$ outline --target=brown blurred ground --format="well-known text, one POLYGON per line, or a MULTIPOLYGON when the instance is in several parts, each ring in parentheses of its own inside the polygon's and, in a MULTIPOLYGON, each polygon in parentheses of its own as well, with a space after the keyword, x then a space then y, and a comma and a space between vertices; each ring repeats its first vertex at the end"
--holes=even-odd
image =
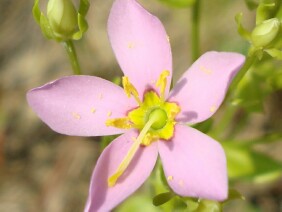
MULTIPOLYGON (((27 90, 45 83, 49 81, 72 73, 64 51, 61 45, 55 42, 44 39, 31 14, 33 0, 1 0, 0 5, 0 143, 0 211, 25 212, 35 211, 60 212, 82 211, 87 195, 90 176, 96 160, 99 154, 98 138, 86 138, 63 136, 52 131, 38 119, 28 106, 25 99, 25 94, 27 90)), ((110 7, 112 1, 97 0, 92 2, 88 17, 90 28, 84 39, 76 44, 84 75, 85 74, 102 76, 109 79, 121 73, 111 50, 106 33, 106 22, 110 7)), ((202 39, 201 48, 203 52, 211 49, 239 51, 245 48, 244 43, 237 34, 234 15, 242 10, 249 15, 245 24, 250 26, 254 18, 251 13, 247 12, 243 1, 229 1, 217 0, 212 3, 206 0, 202 15, 202 39)), ((185 71, 190 64, 189 22, 190 14, 188 9, 175 10, 169 8, 154 1, 143 0, 144 5, 160 18, 164 24, 170 37, 174 58, 175 81, 185 71)), ((281 181, 269 187, 259 188, 242 185, 242 190, 262 207, 267 202, 269 211, 276 211, 281 209, 281 200, 275 201, 276 197, 281 197, 281 181), (267 198, 255 198, 254 193, 267 198)), ((265 123, 263 116, 259 116, 251 130, 254 134, 261 130, 265 123)), ((234 206, 242 204, 237 202, 229 211, 240 211, 234 206)), ((281 147, 275 150, 281 152, 281 147)))

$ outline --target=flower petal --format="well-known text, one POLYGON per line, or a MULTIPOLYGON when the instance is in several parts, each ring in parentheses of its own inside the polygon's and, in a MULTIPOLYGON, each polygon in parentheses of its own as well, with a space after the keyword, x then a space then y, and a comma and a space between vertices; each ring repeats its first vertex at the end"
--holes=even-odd
POLYGON ((139 188, 148 177, 153 169, 157 159, 158 153, 157 144, 156 142, 147 147, 140 147, 124 173, 118 180, 116 185, 112 187, 108 187, 107 182, 108 178, 113 174, 127 153, 131 146, 133 141, 132 137, 137 137, 136 131, 132 130, 114 140, 103 152, 98 160, 92 176, 88 200, 87 202, 85 211, 109 211, 119 204, 127 197, 139 188))
POLYGON ((170 46, 167 35, 163 26, 159 19, 149 13, 134 0, 116 0, 112 7, 108 22, 108 31, 111 44, 121 68, 125 75, 129 77, 129 79, 136 88, 141 96, 142 96, 145 89, 152 88, 162 72, 165 70, 169 70, 170 74, 167 85, 167 93, 170 86, 172 71, 172 62, 170 46))
POLYGON ((237 53, 215 52, 208 52, 203 55, 193 64, 189 70, 185 72, 170 94, 169 101, 178 102, 181 108, 181 113, 177 116, 177 120, 182 122, 197 123, 206 120, 214 114, 221 104, 224 98, 230 83, 246 59, 243 55, 237 53))
POLYGON ((162 162, 163 163, 164 171, 170 186, 176 193, 182 196, 198 197, 200 198, 220 201, 227 198, 228 185, 227 181, 226 160, 224 152, 219 143, 206 135, 194 129, 184 125, 176 125, 175 130, 175 137, 170 141, 163 141, 159 142, 159 151, 162 162))
POLYGON ((133 100, 128 98, 120 87, 110 82, 97 77, 85 76, 70 76, 55 81, 38 88, 33 89, 27 93, 27 99, 29 104, 42 120, 55 131, 63 134, 81 136, 91 136, 117 134, 124 132, 125 131, 112 127, 108 127, 104 124, 108 118, 124 117, 127 111, 135 107, 133 100))

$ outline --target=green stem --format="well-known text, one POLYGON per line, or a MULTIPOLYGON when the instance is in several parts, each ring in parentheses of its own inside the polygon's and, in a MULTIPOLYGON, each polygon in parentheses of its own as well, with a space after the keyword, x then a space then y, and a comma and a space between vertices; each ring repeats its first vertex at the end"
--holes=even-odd
POLYGON ((75 49, 75 48, 72 41, 70 40, 68 40, 63 42, 64 47, 68 54, 69 60, 70 60, 73 71, 74 74, 76 75, 80 75, 81 73, 81 71, 77 56, 75 49))
POLYGON ((200 0, 197 0, 192 7, 192 20, 191 33, 191 37, 192 55, 192 61, 195 61, 200 56, 200 52, 199 43, 200 42, 199 35, 200 34, 199 32, 200 12, 200 0))
POLYGON ((245 75, 247 72, 256 61, 257 56, 248 56, 246 59, 246 60, 242 68, 241 69, 237 74, 232 81, 232 82, 229 88, 229 93, 233 91, 245 75))
POLYGON ((236 89, 237 86, 243 78, 247 72, 255 62, 256 60, 256 56, 252 55, 254 56, 248 56, 242 68, 241 69, 234 78, 231 84, 225 100, 225 111, 222 118, 212 131, 211 135, 217 138, 221 135, 222 131, 225 131, 226 128, 232 120, 234 116, 234 114, 237 110, 237 108, 231 104, 232 101, 234 97, 232 92, 236 89))
POLYGON ((232 105, 228 104, 229 105, 225 104, 224 113, 222 117, 217 124, 214 125, 214 128, 210 131, 210 135, 215 138, 219 139, 220 137, 222 140, 223 133, 225 133, 227 129, 226 128, 231 122, 234 117, 234 113, 235 113, 237 108, 232 105))

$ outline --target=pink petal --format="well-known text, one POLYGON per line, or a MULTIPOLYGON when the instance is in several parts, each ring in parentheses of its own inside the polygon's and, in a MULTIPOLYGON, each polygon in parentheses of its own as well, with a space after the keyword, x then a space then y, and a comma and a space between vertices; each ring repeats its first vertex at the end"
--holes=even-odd
POLYGON ((162 162, 163 163, 164 171, 170 186, 176 193, 182 196, 197 197, 207 199, 220 201, 227 198, 228 185, 227 181, 226 160, 224 151, 218 142, 197 130, 184 125, 176 125, 175 134, 174 138, 170 141, 163 141, 159 142, 159 151, 162 162))
POLYGON ((157 143, 154 143, 146 147, 140 147, 127 169, 119 179, 114 187, 108 187, 107 180, 116 170, 132 145, 133 141, 132 137, 136 137, 139 135, 133 130, 132 130, 114 140, 103 152, 98 160, 92 176, 88 200, 87 202, 85 211, 91 212, 102 211, 110 211, 121 202, 140 187, 150 174, 155 165, 158 154, 157 143))
POLYGON ((172 73, 172 62, 170 46, 167 35, 163 26, 159 19, 149 13, 134 0, 116 0, 113 5, 108 22, 108 31, 111 44, 121 68, 126 76, 128 76, 133 85, 137 88, 138 92, 142 96, 145 89, 152 88, 159 77, 160 73, 165 70, 169 70, 171 73, 168 82, 167 90, 168 92, 172 73))
POLYGON ((178 121, 193 123, 197 123, 206 120, 214 114, 221 104, 227 91, 229 85, 236 74, 240 69, 245 60, 244 56, 237 53, 215 52, 208 52, 203 55, 193 64, 189 70, 185 72, 170 94, 169 101, 178 102, 181 108, 181 112, 177 117, 178 121))
POLYGON ((117 134, 124 132, 125 131, 112 127, 107 127, 105 123, 107 119, 126 116, 127 110, 134 108, 134 100, 127 98, 122 88, 110 82, 97 77, 85 76, 70 76, 55 81, 38 88, 33 89, 27 93, 27 99, 29 104, 42 120, 55 131, 63 134, 81 136, 91 136, 117 134))

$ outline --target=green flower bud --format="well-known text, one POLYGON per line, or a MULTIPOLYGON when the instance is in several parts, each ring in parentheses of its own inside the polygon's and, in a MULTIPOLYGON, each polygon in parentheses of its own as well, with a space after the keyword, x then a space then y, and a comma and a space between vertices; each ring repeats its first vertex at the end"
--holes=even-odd
POLYGON ((60 39, 68 39, 72 37, 73 33, 75 33, 78 29, 77 11, 71 1, 72 0, 49 0, 47 7, 47 17, 51 28, 55 36, 60 39))
POLYGON ((256 26, 251 35, 252 44, 256 47, 264 47, 270 44, 271 44, 271 42, 275 40, 275 39, 279 33, 280 27, 280 22, 277 18, 274 18, 267 20, 256 26))

